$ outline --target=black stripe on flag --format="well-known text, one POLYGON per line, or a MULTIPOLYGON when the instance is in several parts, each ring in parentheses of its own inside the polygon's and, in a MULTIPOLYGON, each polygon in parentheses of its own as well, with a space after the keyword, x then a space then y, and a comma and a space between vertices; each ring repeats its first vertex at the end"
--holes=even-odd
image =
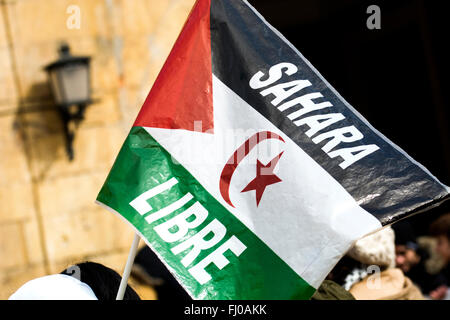
MULTIPOLYGON (((300 53, 280 34, 263 20, 261 16, 245 1, 237 0, 211 1, 211 32, 212 66, 213 74, 256 110, 270 121, 289 137, 343 186, 363 208, 379 219, 384 226, 414 213, 439 203, 449 196, 448 189, 419 164, 412 159, 403 151, 378 132, 341 97, 300 53), (319 92, 324 96, 315 103, 329 101, 333 107, 311 112, 300 118, 327 113, 340 113, 346 118, 321 131, 310 138, 305 134, 309 126, 297 126, 287 116, 301 107, 296 106, 280 112, 271 102, 273 96, 261 96, 260 91, 252 89, 249 84, 251 77, 261 70, 266 76, 271 67, 282 62, 293 63, 298 69, 298 73, 290 76, 285 75, 278 83, 296 80, 309 80, 312 85, 303 89, 285 101, 308 93, 319 92), (311 140, 320 133, 353 125, 364 135, 363 145, 375 144, 379 149, 343 170, 339 165, 343 160, 339 157, 331 158, 322 149, 328 139, 316 144, 311 140)), ((361 141, 357 141, 334 148, 361 146, 361 141)))

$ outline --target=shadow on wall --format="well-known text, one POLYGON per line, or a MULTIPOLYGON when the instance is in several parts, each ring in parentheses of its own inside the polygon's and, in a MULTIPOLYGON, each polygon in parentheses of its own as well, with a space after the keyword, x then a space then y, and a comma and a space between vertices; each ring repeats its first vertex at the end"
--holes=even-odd
POLYGON ((40 82, 32 85, 30 89, 19 103, 13 124, 14 130, 18 132, 23 141, 22 145, 34 178, 38 180, 42 180, 46 178, 46 173, 58 157, 65 156, 65 142, 63 124, 59 114, 58 108, 53 99, 47 82, 40 82), (38 101, 32 99, 38 95, 44 98, 38 101), (31 164, 31 158, 36 164, 31 164))

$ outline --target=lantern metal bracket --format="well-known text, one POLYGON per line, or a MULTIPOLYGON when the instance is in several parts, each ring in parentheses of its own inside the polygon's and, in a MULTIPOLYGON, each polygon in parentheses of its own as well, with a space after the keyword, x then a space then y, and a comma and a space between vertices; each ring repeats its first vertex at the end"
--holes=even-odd
POLYGON ((60 107, 59 109, 61 118, 63 122, 63 128, 65 137, 66 147, 66 151, 69 159, 71 162, 74 158, 74 154, 73 143, 76 129, 81 121, 84 120, 84 114, 87 104, 80 104, 78 105, 60 107))

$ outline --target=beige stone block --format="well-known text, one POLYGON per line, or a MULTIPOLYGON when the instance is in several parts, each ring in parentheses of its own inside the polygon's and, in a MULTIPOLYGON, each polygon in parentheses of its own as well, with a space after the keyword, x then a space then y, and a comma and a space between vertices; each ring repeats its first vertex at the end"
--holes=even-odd
POLYGON ((27 126, 27 132, 33 142, 31 146, 31 151, 33 175, 38 180, 51 178, 69 174, 91 171, 102 171, 110 169, 127 134, 120 125, 98 127, 83 123, 75 132, 75 138, 73 144, 74 152, 75 156, 73 161, 69 161, 66 152, 66 144, 64 135, 61 126, 61 121, 58 117, 58 113, 49 111, 44 113, 27 115, 27 124, 33 123, 35 126, 27 126), (54 122, 49 120, 54 118, 54 122))
POLYGON ((30 182, 15 183, 11 181, 8 183, 0 185, 0 223, 22 220, 32 217, 34 217, 35 213, 33 198, 32 187, 30 182))
POLYGON ((123 33, 118 32, 123 39, 123 47, 122 54, 125 84, 129 87, 137 88, 148 87, 154 81, 175 42, 192 7, 194 1, 177 1, 173 2, 163 1, 154 1, 125 0, 116 2, 121 9, 123 22, 122 26, 123 33), (149 15, 147 8, 151 8, 149 15), (139 11, 136 7, 142 7, 139 11), (135 13, 140 11, 140 15, 135 13))
POLYGON ((131 239, 133 234, 127 226, 122 223, 118 223, 118 218, 98 207, 94 209, 86 209, 81 212, 79 212, 52 217, 44 217, 44 225, 47 251, 50 261, 54 262, 71 260, 84 260, 88 257, 122 249, 125 245, 124 234, 131 239))
POLYGON ((63 131, 63 124, 58 110, 56 106, 49 105, 47 109, 24 113, 19 117, 17 119, 17 125, 25 130, 27 135, 31 141, 35 141, 53 134, 61 134, 63 131))
POLYGON ((4 272, 0 273, 0 300, 6 300, 24 284, 29 281, 46 275, 45 268, 41 265, 32 266, 24 267, 17 268, 9 272, 4 272))
POLYGON ((123 73, 128 86, 141 85, 156 77, 181 28, 194 1, 170 1, 120 0, 108 2, 100 0, 80 0, 76 1, 60 0, 25 0, 13 2, 8 5, 8 12, 14 44, 20 83, 24 101, 51 101, 51 95, 47 82, 47 77, 42 68, 57 58, 57 50, 61 40, 68 41, 74 54, 92 56, 92 85, 95 92, 109 90, 121 86, 123 73), (65 11, 69 5, 78 5, 81 11, 81 28, 69 30, 66 26, 68 15, 65 11))
POLYGON ((4 100, 1 102, 0 103, 0 113, 5 114, 13 114, 17 111, 18 107, 18 105, 17 101, 13 100, 10 101, 4 100))
POLYGON ((21 266, 26 264, 25 245, 23 235, 23 231, 21 227, 20 223, 10 223, 6 224, 0 224, 0 270, 10 269, 16 267, 21 266))
POLYGON ((110 19, 112 28, 114 35, 121 37, 147 35, 155 32, 164 26, 167 21, 173 19, 181 19, 178 24, 182 25, 196 0, 179 0, 175 1, 165 0, 113 0, 107 8, 107 14, 110 19), (174 13, 181 9, 183 10, 183 14, 174 16, 174 13))
POLYGON ((42 68, 58 58, 58 49, 62 41, 68 42, 74 55, 84 55, 91 56, 92 85, 94 91, 117 87, 118 83, 117 63, 114 53, 113 41, 110 34, 111 27, 105 12, 106 1, 100 0, 80 0, 76 1, 62 0, 22 0, 8 6, 8 13, 10 17, 12 34, 14 41, 15 52, 24 101, 38 101, 51 99, 51 94, 47 82, 47 75, 42 68), (81 14, 81 22, 80 29, 68 29, 66 23, 68 16, 66 9, 71 5, 79 6, 81 14))
POLYGON ((52 41, 56 39, 78 38, 85 37, 105 37, 109 35, 110 31, 108 27, 106 7, 106 1, 100 0, 22 0, 12 2, 8 7, 8 12, 12 26, 12 31, 15 39, 18 39, 22 43, 34 44, 52 41), (73 19, 79 17, 79 24, 73 19))
POLYGON ((166 14, 173 2, 168 0, 114 0, 110 9, 113 19, 114 33, 120 36, 146 34, 153 32, 166 17, 166 14))
MULTIPOLYGON (((8 41, 6 31, 6 27, 5 29, 6 23, 3 14, 0 14, 0 48, 8 45, 8 41)), ((0 6, 1 6, 5 4, 0 4, 0 6)))
POLYGON ((115 42, 115 40, 111 38, 86 38, 75 41, 69 41, 69 45, 73 48, 77 48, 78 55, 86 55, 91 57, 91 87, 94 93, 104 94, 105 91, 109 93, 113 90, 116 90, 121 84, 121 65, 120 54, 121 42, 115 42))
POLYGON ((125 139, 127 134, 119 124, 114 126, 96 127, 85 127, 81 126, 78 131, 74 142, 75 158, 73 165, 85 170, 94 170, 98 171, 102 169, 106 169, 109 171, 125 139))
POLYGON ((105 210, 106 209, 102 208, 103 212, 106 214, 112 215, 113 223, 115 229, 118 233, 114 236, 114 247, 116 250, 120 250, 128 252, 131 246, 135 233, 134 228, 127 222, 121 217, 119 217, 115 214, 105 210))
POLYGON ((98 205, 96 205, 99 211, 103 214, 107 216, 108 221, 111 221, 111 225, 110 229, 103 229, 102 231, 112 236, 112 247, 111 251, 117 252, 121 253, 126 252, 130 249, 133 239, 134 235, 134 228, 122 217, 115 213, 113 213, 98 205))
POLYGON ((142 80, 140 84, 142 86, 138 89, 142 89, 146 87, 150 89, 160 72, 173 46, 175 42, 175 37, 168 43, 164 40, 165 41, 158 40, 158 33, 155 33, 148 36, 148 42, 150 57, 150 64, 146 71, 146 76, 145 80, 149 82, 145 84, 142 80))
POLYGON ((116 124, 118 122, 123 118, 119 109, 119 103, 117 94, 115 92, 113 93, 107 94, 94 98, 95 102, 87 107, 85 113, 84 126, 95 126, 116 124))
POLYGON ((0 111, 11 110, 15 109, 17 106, 17 95, 16 86, 13 74, 9 48, 0 44, 0 111))
POLYGON ((0 117, 0 154, 3 155, 0 159, 0 185, 5 186, 17 183, 30 182, 31 178, 29 171, 24 145, 20 130, 17 126, 17 119, 15 115, 6 116, 0 117))
POLYGON ((33 265, 42 264, 44 261, 44 257, 41 239, 41 231, 36 216, 35 216, 23 222, 23 229, 27 262, 27 263, 33 265))
POLYGON ((164 18, 159 21, 158 26, 152 34, 156 40, 158 38, 158 42, 161 48, 166 48, 171 49, 181 31, 184 24, 187 19, 192 8, 195 2, 191 0, 180 0, 172 3, 164 14, 164 18))
POLYGON ((58 45, 57 43, 43 43, 38 45, 34 45, 30 43, 24 43, 17 40, 15 43, 14 52, 16 59, 16 65, 21 89, 22 101, 27 102, 41 102, 45 105, 53 101, 46 73, 43 67, 57 59, 58 55, 57 51, 58 45))
POLYGON ((127 87, 137 87, 142 86, 146 81, 147 83, 152 67, 150 41, 150 37, 146 36, 139 37, 126 37, 124 40, 122 53, 124 76, 124 82, 127 87))
POLYGON ((39 197, 40 207, 42 215, 48 218, 68 214, 75 214, 87 210, 92 210, 97 208, 95 200, 109 172, 105 171, 100 173, 94 173, 75 175, 71 175, 42 181, 39 185, 39 197))
MULTIPOLYGON (((127 33, 123 38, 123 47, 122 54, 123 60, 124 80, 127 87, 136 90, 145 90, 147 94, 160 71, 176 40, 189 13, 193 4, 191 1, 177 1, 167 5, 157 20, 157 26, 145 34, 127 33)), ((147 1, 150 7, 154 6, 154 1, 147 1)))
POLYGON ((122 50, 123 58, 124 82, 127 88, 137 89, 141 90, 144 89, 148 92, 160 72, 173 44, 172 42, 167 45, 161 40, 157 38, 153 34, 140 38, 128 38, 124 40, 123 51, 122 50))
MULTIPOLYGON (((42 104, 39 111, 39 104, 29 104, 25 106, 30 111, 17 119, 19 126, 25 128, 32 139, 38 139, 53 134, 63 134, 63 123, 57 106, 51 102, 47 104, 42 104)), ((110 125, 117 124, 121 119, 121 113, 119 109, 117 93, 114 91, 100 95, 94 95, 92 104, 88 105, 85 110, 84 119, 82 122, 82 127, 88 127, 110 125)))
POLYGON ((150 90, 146 88, 141 90, 137 89, 124 89, 123 94, 122 105, 121 112, 122 110, 123 126, 127 131, 131 128, 138 115, 147 96, 149 91, 150 90))

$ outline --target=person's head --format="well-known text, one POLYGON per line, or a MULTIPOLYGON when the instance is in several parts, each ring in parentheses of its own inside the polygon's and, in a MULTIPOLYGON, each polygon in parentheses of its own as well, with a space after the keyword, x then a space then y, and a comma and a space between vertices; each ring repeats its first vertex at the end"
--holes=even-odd
POLYGON ((450 213, 446 213, 433 222, 430 227, 430 233, 437 239, 437 243, 436 250, 448 265, 450 262, 450 213))
POLYGON ((348 256, 366 265, 376 265, 382 268, 395 267, 395 243, 394 241, 395 237, 393 229, 390 227, 386 227, 376 232, 358 240, 354 245, 347 253, 348 256))
MULTIPOLYGON (((95 294, 98 300, 115 300, 121 281, 121 276, 115 271, 101 264, 93 262, 83 262, 70 267, 61 272, 61 274, 78 277, 80 281, 88 285, 95 294)), ((138 295, 128 284, 124 296, 123 300, 140 300, 138 295)))
POLYGON ((420 257, 413 248, 407 245, 403 244, 397 244, 395 249, 396 255, 396 267, 401 269, 404 273, 408 273, 412 268, 420 262, 420 257))
MULTIPOLYGON (((70 267, 58 274, 49 275, 28 281, 9 297, 10 300, 115 300, 121 280, 120 274, 111 269, 98 263, 90 262, 85 262, 70 267)), ((136 293, 131 287, 127 286, 123 300, 141 300, 136 293)))
POLYGON ((75 277, 63 274, 54 274, 33 279, 27 282, 23 285, 10 296, 8 300, 98 300, 92 289, 86 284, 75 277))
POLYGON ((401 269, 405 273, 407 273, 415 266, 421 261, 421 256, 418 252, 418 246, 416 243, 416 238, 414 230, 410 223, 406 221, 402 221, 394 225, 393 228, 395 232, 395 263, 396 267, 401 269))

